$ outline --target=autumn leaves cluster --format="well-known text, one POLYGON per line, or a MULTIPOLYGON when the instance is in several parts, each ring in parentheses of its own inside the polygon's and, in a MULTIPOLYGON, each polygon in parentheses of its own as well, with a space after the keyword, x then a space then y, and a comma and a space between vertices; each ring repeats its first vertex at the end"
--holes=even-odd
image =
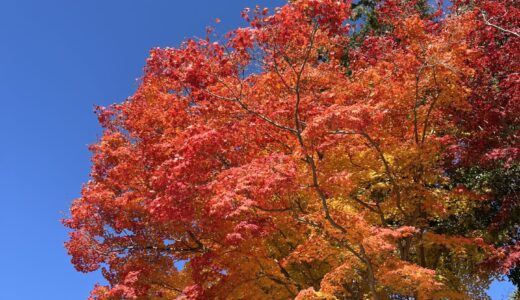
POLYGON ((519 170, 518 161, 520 39, 518 35, 520 11, 515 0, 454 1, 451 7, 415 0, 356 1, 294 0, 271 13, 265 9, 246 10, 242 13, 249 25, 229 33, 222 39, 187 40, 180 48, 152 49, 138 91, 124 103, 97 110, 104 134, 91 148, 93 164, 91 178, 71 207, 71 215, 63 223, 72 230, 66 246, 78 271, 90 272, 101 268, 108 286, 96 285, 90 299, 485 299, 485 290, 493 279, 505 272, 515 283, 520 247, 517 243, 519 170))

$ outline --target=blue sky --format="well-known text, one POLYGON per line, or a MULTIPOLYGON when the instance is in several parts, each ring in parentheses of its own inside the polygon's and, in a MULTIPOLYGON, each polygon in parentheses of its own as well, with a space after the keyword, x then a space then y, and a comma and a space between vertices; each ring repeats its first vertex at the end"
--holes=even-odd
MULTIPOLYGON (((122 101, 134 91, 149 49, 158 46, 176 46, 187 37, 204 36, 206 25, 214 25, 214 19, 218 17, 223 21, 217 26, 220 32, 241 25, 240 11, 245 7, 259 5, 272 7, 283 4, 282 0, 228 0, 224 1, 194 0, 188 1, 161 0, 0 0, 0 101, 2 114, 0 118, 0 199, 3 213, 0 219, 0 299, 40 299, 66 300, 85 299, 94 283, 100 280, 99 274, 76 273, 62 245, 66 238, 66 231, 58 221, 66 215, 71 200, 77 197, 82 183, 88 180, 90 161, 86 145, 94 142, 100 131, 92 109, 95 104, 104 105, 122 101)), ((499 286, 496 293, 503 294, 499 286)))

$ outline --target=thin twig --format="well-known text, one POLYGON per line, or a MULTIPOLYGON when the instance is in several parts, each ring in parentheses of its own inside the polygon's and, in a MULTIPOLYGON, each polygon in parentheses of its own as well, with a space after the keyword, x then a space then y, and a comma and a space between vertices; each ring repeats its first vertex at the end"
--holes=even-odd
POLYGON ((519 38, 520 38, 520 33, 515 32, 504 28, 490 22, 492 18, 490 19, 488 19, 484 11, 481 12, 484 21, 486 25, 493 27, 505 33, 513 35, 519 38))

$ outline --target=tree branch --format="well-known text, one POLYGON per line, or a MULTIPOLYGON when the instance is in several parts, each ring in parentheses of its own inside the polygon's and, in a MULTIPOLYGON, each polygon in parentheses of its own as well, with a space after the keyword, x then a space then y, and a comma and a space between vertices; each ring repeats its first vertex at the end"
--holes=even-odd
POLYGON ((482 16, 485 24, 487 25, 495 28, 502 32, 516 36, 518 38, 520 38, 520 33, 515 32, 504 28, 490 22, 492 18, 490 19, 488 19, 484 11, 481 11, 482 16))

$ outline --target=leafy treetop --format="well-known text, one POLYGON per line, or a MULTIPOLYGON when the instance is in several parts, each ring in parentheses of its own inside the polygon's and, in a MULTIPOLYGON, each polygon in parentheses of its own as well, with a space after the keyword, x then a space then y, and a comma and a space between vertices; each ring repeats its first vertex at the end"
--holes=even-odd
POLYGON ((501 272, 512 273, 520 259, 520 244, 516 244, 518 180, 518 144, 519 91, 519 10, 516 0, 454 1, 451 12, 443 12, 441 3, 431 8, 426 1, 385 0, 372 1, 295 0, 271 13, 266 9, 245 10, 242 15, 249 25, 230 32, 223 41, 188 40, 178 48, 152 49, 139 88, 126 102, 96 109, 105 133, 91 148, 93 165, 90 179, 72 205, 70 217, 62 222, 72 231, 66 246, 78 271, 91 272, 101 268, 109 286, 95 286, 90 299, 484 299, 487 284, 501 272), (174 266, 179 260, 186 263, 181 270, 174 266), (509 182, 510 190, 499 189, 509 182))

